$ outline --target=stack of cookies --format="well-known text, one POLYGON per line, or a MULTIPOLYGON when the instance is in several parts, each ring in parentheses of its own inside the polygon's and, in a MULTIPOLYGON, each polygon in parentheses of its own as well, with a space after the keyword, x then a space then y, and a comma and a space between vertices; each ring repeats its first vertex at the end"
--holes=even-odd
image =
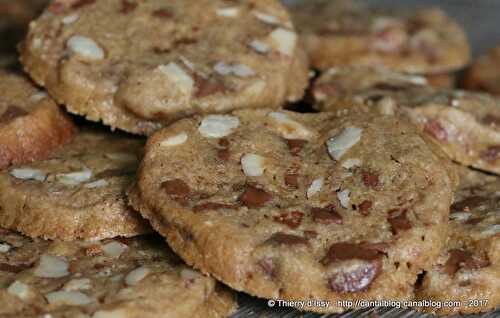
MULTIPOLYGON (((410 12, 368 7, 351 1, 316 1, 288 9, 277 0, 52 0, 25 0, 0 2, 0 32, 13 40, 0 45, 0 305, 0 317, 87 318, 228 317, 237 310, 236 291, 267 299, 302 303, 301 310, 323 313, 339 313, 382 301, 442 315, 492 311, 500 304, 500 98, 489 94, 455 89, 455 74, 470 62, 470 49, 462 28, 436 7, 410 12), (18 40, 19 59, 13 52, 18 40)), ((500 90, 493 69, 500 59, 495 51, 472 66, 465 79, 467 89, 484 89, 495 95, 500 90)))

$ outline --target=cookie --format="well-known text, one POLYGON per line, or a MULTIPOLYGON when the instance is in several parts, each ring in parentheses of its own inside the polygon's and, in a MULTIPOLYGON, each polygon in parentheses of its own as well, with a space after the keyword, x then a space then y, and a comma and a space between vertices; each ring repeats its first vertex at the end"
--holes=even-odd
POLYGON ((147 232, 149 228, 139 214, 128 207, 126 203, 125 190, 133 182, 143 147, 143 141, 118 134, 111 134, 99 131, 85 130, 76 135, 71 142, 45 160, 12 167, 0 173, 0 226, 21 232, 31 237, 41 237, 47 239, 67 240, 82 239, 100 239, 118 236, 131 236, 147 232))
POLYGON ((52 95, 72 113, 80 114, 93 121, 101 121, 107 125, 134 133, 147 135, 177 119, 199 113, 219 113, 241 108, 268 107, 280 108, 286 101, 296 101, 302 97, 308 81, 308 68, 306 55, 298 45, 298 38, 286 9, 276 0, 231 1, 207 0, 193 2, 152 0, 142 1, 127 0, 95 1, 54 1, 40 18, 32 24, 27 38, 21 50, 21 59, 26 69, 39 84, 47 88, 52 95))
POLYGON ((212 115, 182 120, 156 133, 148 141, 136 188, 129 195, 132 204, 165 237, 172 248, 189 264, 211 275, 235 289, 263 298, 294 300, 322 300, 330 302, 328 307, 306 307, 301 309, 322 312, 339 312, 349 309, 349 305, 337 301, 360 299, 407 299, 411 297, 417 273, 433 264, 445 239, 452 186, 451 178, 444 169, 439 148, 425 140, 408 125, 394 117, 363 114, 336 118, 333 113, 303 114, 265 110, 239 110, 229 115, 212 115))
POLYGON ((0 230, 0 305, 0 315, 5 318, 24 317, 28 318, 43 317, 61 318, 65 317, 114 318, 205 317, 213 318, 226 317, 235 309, 234 294, 218 285, 213 279, 202 275, 186 266, 179 258, 174 255, 159 237, 140 237, 116 240, 112 239, 94 242, 73 241, 69 242, 34 240, 6 230, 0 230))
POLYGON ((395 114, 403 117, 411 121, 441 146, 452 159, 462 164, 495 173, 500 173, 500 100, 489 95, 457 90, 438 90, 426 85, 426 80, 419 76, 405 75, 381 68, 358 67, 356 68, 335 68, 324 73, 315 84, 313 94, 318 101, 316 109, 328 111, 348 109, 358 111, 374 110, 386 114, 395 114))
POLYGON ((451 73, 440 73, 442 74, 437 74, 425 75, 425 78, 427 82, 427 84, 435 88, 440 89, 451 89, 455 87, 456 85, 456 78, 455 74, 451 73))
POLYGON ((45 158, 63 144, 69 141, 77 130, 72 121, 55 103, 45 92, 39 90, 27 79, 23 76, 0 70, 0 170, 12 164, 17 164, 45 158))
POLYGON ((466 89, 473 90, 484 91, 494 95, 500 95, 500 46, 492 49, 486 54, 478 58, 467 71, 464 77, 464 86, 466 89))
POLYGON ((355 1, 343 0, 308 2, 291 10, 304 46, 310 57, 311 63, 317 69, 324 70, 334 66, 357 65, 382 65, 397 70, 412 73, 440 73, 458 69, 464 66, 470 60, 470 49, 463 29, 442 11, 436 8, 430 8, 404 12, 380 8, 372 8, 355 1))
POLYGON ((468 314, 492 310, 500 305, 500 291, 498 287, 500 283, 500 179, 491 180, 491 176, 483 175, 478 172, 469 172, 469 177, 462 180, 460 188, 455 194, 455 202, 451 205, 450 218, 450 237, 439 257, 436 265, 425 273, 422 283, 417 290, 417 300, 454 301, 453 305, 439 308, 421 308, 427 311, 434 311, 439 315, 468 314))

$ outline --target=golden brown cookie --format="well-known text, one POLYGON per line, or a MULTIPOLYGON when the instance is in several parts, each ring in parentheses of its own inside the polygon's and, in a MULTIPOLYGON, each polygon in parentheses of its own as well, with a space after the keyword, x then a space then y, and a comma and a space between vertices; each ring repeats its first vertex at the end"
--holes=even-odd
POLYGON ((236 307, 234 294, 216 283, 213 279, 205 276, 189 268, 156 236, 148 236, 117 240, 109 239, 103 241, 87 242, 80 241, 66 242, 34 240, 0 228, 0 316, 4 318, 40 318, 159 318, 163 317, 176 318, 226 318, 236 307))
POLYGON ((308 78, 307 58, 298 44, 297 36, 287 10, 276 0, 227 1, 221 0, 183 1, 179 0, 166 2, 161 0, 61 1, 53 2, 37 21, 31 24, 31 29, 21 51, 23 64, 30 75, 72 113, 84 115, 89 120, 100 121, 114 128, 118 128, 134 133, 147 135, 177 119, 200 113, 219 113, 241 108, 268 107, 280 108, 286 101, 296 101, 302 97, 308 78))
POLYGON ((428 311, 432 311, 440 315, 466 314, 489 311, 500 305, 500 230, 500 179, 474 172, 470 171, 462 181, 459 189, 455 194, 455 198, 450 213, 450 236, 447 244, 441 253, 435 266, 426 272, 422 283, 417 290, 417 300, 432 300, 443 305, 439 308, 434 307, 420 308, 428 311))
POLYGON ((149 227, 139 214, 126 205, 125 190, 135 179, 135 174, 143 149, 143 141, 126 136, 98 131, 84 130, 76 135, 71 142, 45 160, 14 166, 0 172, 0 226, 21 232, 31 237, 40 237, 48 239, 68 240, 81 239, 100 239, 118 236, 131 236, 148 232, 149 227))
POLYGON ((484 91, 496 95, 500 95, 500 46, 492 49, 486 54, 480 57, 471 65, 466 74, 464 80, 464 88, 472 90, 484 91))
POLYGON ((312 65, 316 68, 322 70, 337 66, 354 65, 381 65, 397 70, 412 73, 441 73, 461 68, 470 60, 470 49, 463 29, 442 11, 436 8, 430 8, 404 12, 389 9, 373 8, 351 0, 333 0, 331 1, 308 1, 292 9, 294 20, 301 35, 301 39, 310 57, 312 65))
POLYGON ((306 307, 301 309, 322 312, 341 312, 350 308, 340 300, 381 299, 405 300, 413 297, 413 285, 419 272, 433 264, 446 238, 448 212, 451 202, 452 180, 443 167, 441 151, 433 143, 428 143, 409 125, 394 117, 359 114, 336 118, 333 113, 299 114, 285 111, 277 112, 268 109, 236 111, 229 115, 212 115, 182 120, 158 132, 148 142, 136 189, 130 193, 131 202, 187 263, 213 276, 237 290, 265 298, 292 300, 321 300, 330 302, 326 307, 306 307))
POLYGON ((25 76, 0 71, 0 170, 12 164, 19 164, 45 158, 63 144, 69 141, 76 131, 73 121, 65 114, 45 92, 38 90, 25 76))
POLYGON ((316 108, 325 111, 344 111, 348 109, 354 111, 373 111, 384 114, 401 116, 417 125, 419 129, 429 136, 440 145, 450 158, 462 164, 498 174, 500 173, 500 100, 490 95, 458 90, 447 90, 435 89, 427 85, 426 79, 420 76, 401 74, 384 68, 364 67, 351 68, 334 68, 325 72, 316 82, 313 89, 313 94, 317 101, 316 108))

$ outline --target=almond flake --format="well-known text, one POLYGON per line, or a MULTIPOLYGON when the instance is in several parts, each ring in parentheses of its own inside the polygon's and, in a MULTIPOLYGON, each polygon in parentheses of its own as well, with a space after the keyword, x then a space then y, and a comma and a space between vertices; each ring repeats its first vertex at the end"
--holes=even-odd
POLYGON ((27 168, 21 168, 17 169, 12 169, 9 174, 18 179, 27 180, 45 181, 47 174, 40 170, 27 168))
POLYGON ((230 7, 226 8, 218 9, 217 8, 216 13, 218 16, 227 17, 237 17, 239 13, 239 9, 236 7, 230 7))
POLYGON ((185 132, 181 132, 181 133, 174 136, 168 138, 164 140, 160 143, 160 146, 170 147, 173 146, 177 146, 183 144, 187 141, 188 137, 187 133, 185 132))
POLYGON ((72 14, 67 16, 66 16, 61 20, 63 24, 68 25, 72 24, 77 21, 79 17, 78 14, 72 14))
POLYGON ((84 187, 90 189, 100 188, 108 186, 108 181, 107 181, 104 179, 101 179, 85 184, 84 187))
POLYGON ((322 189, 324 182, 324 178, 316 178, 311 184, 307 191, 307 198, 309 199, 316 194, 322 189))
POLYGON ((99 47, 97 43, 90 39, 86 37, 75 35, 70 38, 67 42, 68 48, 74 53, 84 58, 92 60, 100 60, 104 58, 104 51, 99 47))
POLYGON ((191 95, 194 89, 194 82, 193 78, 189 75, 180 67, 175 63, 172 62, 166 65, 159 65, 158 70, 168 77, 169 80, 173 82, 182 93, 186 95, 191 95))
POLYGON ((311 139, 314 135, 314 133, 305 127, 303 124, 296 121, 286 114, 281 112, 270 112, 267 116, 271 118, 274 126, 285 139, 294 139, 307 140, 311 139))
POLYGON ((344 208, 348 208, 350 203, 350 191, 347 189, 337 193, 337 196, 339 200, 342 207, 344 208))
POLYGON ((244 78, 256 75, 255 71, 254 71, 249 67, 247 65, 241 64, 228 64, 224 62, 219 62, 214 65, 214 70, 219 74, 224 76, 233 75, 244 78))
POLYGON ((269 14, 258 11, 253 11, 254 15, 258 20, 267 24, 275 25, 280 24, 280 22, 278 18, 269 14))
POLYGON ((353 127, 347 127, 339 134, 331 138, 326 142, 329 154, 336 160, 338 160, 353 146, 360 141, 363 130, 359 128, 353 127))
POLYGON ((65 185, 73 186, 90 180, 92 176, 92 171, 86 167, 81 171, 63 174, 57 174, 56 176, 56 180, 61 183, 65 185))
POLYGON ((258 40, 254 40, 249 43, 249 46, 255 50, 257 52, 263 54, 265 54, 269 52, 271 48, 267 43, 258 40))
POLYGON ((127 285, 132 286, 136 285, 148 275, 150 271, 149 269, 143 266, 138 268, 137 268, 130 272, 129 272, 125 278, 125 281, 127 285))
POLYGON ((112 242, 106 244, 101 247, 103 252, 106 256, 115 258, 119 258, 120 256, 128 247, 127 245, 116 241, 112 241, 112 242))
POLYGON ((25 300, 29 297, 30 291, 30 287, 26 284, 20 281, 16 280, 8 287, 7 291, 8 293, 21 299, 21 300, 25 300))
POLYGON ((293 56, 295 49, 297 41, 297 37, 296 33, 286 29, 278 28, 270 34, 270 38, 272 42, 272 47, 279 51, 282 54, 288 56, 293 56))
POLYGON ((360 159, 355 158, 351 158, 346 160, 342 163, 342 167, 349 170, 355 167, 360 167, 362 163, 360 159))
POLYGON ((63 289, 67 291, 90 290, 92 286, 90 279, 86 278, 81 278, 83 279, 73 279, 68 282, 65 284, 63 289))
POLYGON ((72 306, 85 305, 94 301, 85 294, 81 292, 77 291, 55 291, 57 292, 52 292, 45 295, 45 297, 49 303, 49 304, 54 305, 54 304, 59 305, 65 305, 72 306))
POLYGON ((234 129, 238 127, 240 123, 239 118, 234 116, 228 115, 209 115, 204 117, 198 130, 202 136, 209 138, 221 138, 227 136, 232 133, 234 129))
POLYGON ((5 243, 0 243, 0 253, 7 253, 11 248, 11 246, 9 244, 5 243))
POLYGON ((59 256, 55 256, 48 254, 43 254, 40 259, 38 266, 34 269, 34 275, 38 277, 49 278, 56 278, 63 277, 69 274, 68 269, 69 265, 65 257, 59 256))
POLYGON ((265 158, 259 155, 253 154, 245 154, 241 159, 241 163, 243 171, 246 176, 253 177, 262 176, 264 172, 264 166, 265 158))

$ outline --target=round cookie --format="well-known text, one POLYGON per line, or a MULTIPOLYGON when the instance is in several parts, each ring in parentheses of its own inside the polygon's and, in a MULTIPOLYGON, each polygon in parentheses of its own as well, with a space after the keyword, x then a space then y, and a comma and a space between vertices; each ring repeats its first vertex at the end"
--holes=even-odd
POLYGON ((464 88, 472 90, 484 91, 495 95, 500 95, 500 46, 492 49, 486 54, 478 58, 470 67, 464 77, 464 88))
POLYGON ((311 1, 292 9, 292 14, 305 48, 309 54, 312 65, 317 69, 324 70, 334 66, 357 65, 383 65, 396 70, 412 73, 440 73, 458 69, 464 66, 470 60, 470 49, 463 29, 442 11, 436 8, 420 9, 416 11, 400 12, 388 9, 372 8, 350 0, 316 1, 311 1))
POLYGON ((417 289, 417 300, 450 301, 459 301, 453 306, 438 308, 420 308, 429 311, 434 311, 440 315, 467 314, 488 311, 500 306, 500 243, 500 179, 491 180, 492 177, 478 172, 469 172, 469 177, 462 179, 460 188, 455 194, 455 199, 450 212, 450 237, 447 244, 439 256, 437 264, 431 269, 427 271, 421 284, 417 289))
POLYGON ((330 302, 329 307, 307 307, 302 309, 321 312, 340 312, 350 308, 336 301, 360 299, 409 299, 413 294, 413 285, 420 271, 432 265, 445 240, 452 185, 451 178, 443 168, 442 155, 435 144, 428 143, 408 125, 394 117, 363 114, 336 118, 333 113, 302 114, 265 109, 236 111, 229 115, 212 115, 182 120, 158 132, 148 141, 136 188, 129 195, 132 204, 167 240, 172 248, 189 264, 213 276, 237 290, 263 298, 294 300, 322 300, 330 302))
POLYGON ((157 236, 93 242, 73 241, 69 242, 34 240, 6 230, 0 229, 0 304, 0 315, 5 318, 23 317, 30 318, 41 317, 64 318, 116 318, 205 317, 212 318, 227 317, 235 308, 234 294, 220 286, 213 279, 204 276, 186 266, 157 236))
POLYGON ((500 173, 500 100, 489 95, 457 90, 437 90, 425 85, 426 81, 423 77, 405 75, 385 69, 365 67, 349 68, 333 68, 325 73, 316 81, 313 90, 313 94, 318 102, 315 107, 320 110, 329 111, 336 111, 348 109, 364 111, 373 110, 386 114, 394 114, 402 116, 416 124, 420 130, 432 137, 452 159, 462 164, 467 165, 490 172, 500 173))
POLYGON ((12 164, 17 164, 45 158, 61 145, 69 141, 76 131, 76 128, 71 120, 55 103, 46 93, 39 90, 27 79, 23 76, 0 70, 0 170, 12 164))
POLYGON ((308 68, 306 55, 298 45, 297 36, 286 9, 277 0, 259 0, 243 1, 205 0, 192 2, 155 0, 139 1, 132 0, 90 1, 54 1, 40 18, 33 23, 21 50, 21 60, 31 76, 72 113, 84 115, 89 119, 134 133, 147 135, 177 119, 199 113, 219 113, 241 108, 268 107, 280 108, 286 101, 296 101, 302 97, 308 81, 308 68))
POLYGON ((139 214, 128 207, 125 198, 125 190, 133 182, 143 147, 143 141, 118 134, 112 134, 98 131, 84 130, 76 135, 71 142, 45 160, 12 167, 0 173, 0 226, 21 232, 31 237, 41 237, 47 239, 69 240, 80 239, 100 239, 118 236, 132 236, 149 231, 149 227, 139 214))

